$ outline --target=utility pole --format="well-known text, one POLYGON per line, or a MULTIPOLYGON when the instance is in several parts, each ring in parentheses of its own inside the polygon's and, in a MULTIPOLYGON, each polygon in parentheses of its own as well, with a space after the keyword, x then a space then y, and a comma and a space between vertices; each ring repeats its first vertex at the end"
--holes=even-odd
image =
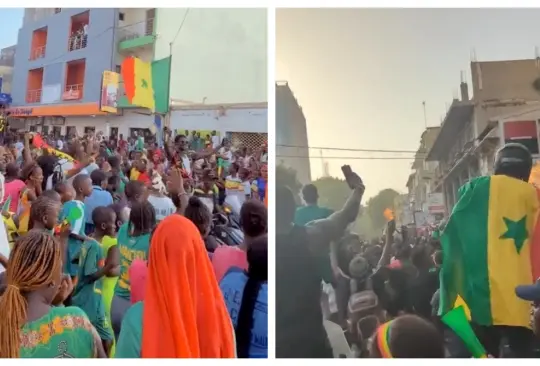
POLYGON ((427 129, 427 120, 426 107, 426 103, 424 100, 422 103, 423 108, 424 118, 425 129, 427 129))

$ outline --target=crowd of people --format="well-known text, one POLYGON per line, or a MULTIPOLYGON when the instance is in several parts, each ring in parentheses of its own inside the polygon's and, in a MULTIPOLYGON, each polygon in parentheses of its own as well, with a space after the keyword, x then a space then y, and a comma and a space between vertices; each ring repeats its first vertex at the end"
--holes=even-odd
POLYGON ((353 192, 341 210, 334 212, 318 205, 318 192, 314 185, 305 185, 301 193, 304 205, 297 208, 294 192, 285 186, 276 186, 276 357, 281 358, 455 358, 488 357, 532 358, 540 356, 540 326, 540 278, 535 284, 540 263, 540 250, 536 223, 540 208, 537 202, 538 190, 528 182, 532 166, 532 155, 522 144, 507 144, 497 152, 493 176, 474 178, 460 189, 460 199, 451 214, 429 238, 415 236, 405 227, 397 227, 393 219, 388 221, 383 237, 368 242, 348 229, 359 213, 364 187, 361 177, 352 172, 345 177, 353 192))
POLYGON ((0 358, 267 358, 268 273, 266 188, 267 171, 264 145, 256 155, 244 146, 233 147, 227 139, 192 152, 187 136, 166 134, 161 144, 141 136, 109 138, 91 133, 83 137, 69 136, 62 138, 27 133, 6 135, 0 153, 0 195, 4 225, 0 225, 0 312, 0 358))

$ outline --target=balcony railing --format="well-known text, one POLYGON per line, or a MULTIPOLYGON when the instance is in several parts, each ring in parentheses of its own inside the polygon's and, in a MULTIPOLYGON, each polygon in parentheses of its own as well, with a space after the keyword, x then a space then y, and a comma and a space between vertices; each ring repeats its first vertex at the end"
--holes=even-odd
POLYGON ((34 60, 39 59, 44 57, 45 55, 46 46, 45 45, 43 46, 36 47, 30 50, 30 60, 34 60))
POLYGON ((70 85, 66 85, 62 98, 64 100, 78 100, 82 98, 84 84, 72 84, 70 85))
POLYGON ((154 35, 154 20, 155 19, 151 18, 144 21, 132 24, 118 28, 119 36, 119 40, 120 42, 146 36, 154 35))
POLYGON ((26 94, 26 102, 29 103, 40 103, 41 101, 42 91, 41 89, 37 89, 35 90, 28 90, 26 94))
POLYGON ((68 48, 69 52, 76 50, 82 49, 87 47, 87 41, 88 35, 79 34, 73 36, 69 38, 68 43, 68 48))

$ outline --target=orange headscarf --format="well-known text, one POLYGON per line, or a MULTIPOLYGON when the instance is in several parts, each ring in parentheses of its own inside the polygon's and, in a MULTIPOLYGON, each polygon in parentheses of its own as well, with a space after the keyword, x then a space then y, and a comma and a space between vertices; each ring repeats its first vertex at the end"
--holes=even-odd
POLYGON ((174 214, 168 217, 160 223, 152 237, 149 254, 148 273, 144 303, 142 349, 142 358, 235 358, 234 330, 225 304, 199 231, 191 221, 182 216, 174 214))

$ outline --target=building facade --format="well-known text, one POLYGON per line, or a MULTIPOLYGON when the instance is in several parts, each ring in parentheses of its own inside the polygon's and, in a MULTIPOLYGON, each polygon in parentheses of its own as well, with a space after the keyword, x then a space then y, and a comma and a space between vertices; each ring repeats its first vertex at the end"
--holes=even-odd
POLYGON ((81 134, 90 130, 108 132, 113 131, 128 134, 131 128, 150 127, 153 120, 151 113, 120 103, 123 92, 122 84, 119 89, 119 113, 112 114, 101 111, 102 80, 104 71, 120 72, 120 66, 125 56, 135 56, 147 61, 152 61, 152 49, 155 39, 153 24, 155 9, 83 8, 60 8, 44 9, 30 8, 25 10, 23 25, 19 32, 14 63, 11 114, 12 118, 23 120, 26 128, 37 132, 65 134, 69 132, 81 134))
POLYGON ((276 82, 276 163, 292 168, 297 172, 297 178, 301 184, 307 184, 311 182, 311 175, 308 142, 306 119, 303 113, 302 109, 287 82, 276 82))
POLYGON ((13 101, 11 111, 12 118, 23 119, 28 129, 46 133, 52 130, 59 133, 76 132, 80 134, 90 130, 129 135, 132 131, 151 127, 155 118, 150 110, 131 105, 126 98, 122 78, 119 84, 117 99, 118 113, 113 114, 100 111, 103 71, 120 72, 123 59, 132 56, 151 63, 157 114, 161 113, 167 122, 173 118, 168 111, 172 100, 181 101, 191 104, 266 102, 266 9, 186 9, 125 8, 89 9, 53 8, 49 9, 26 9, 23 25, 20 31, 15 61, 13 101), (180 30, 180 20, 187 11, 186 21, 180 30), (158 98, 164 107, 157 110, 158 98))
POLYGON ((458 189, 472 177, 492 174, 496 150, 506 142, 515 141, 523 143, 528 147, 535 158, 539 158, 538 133, 538 121, 540 117, 540 63, 536 60, 522 60, 483 62, 471 62, 471 70, 473 97, 469 99, 468 86, 463 80, 461 84, 461 100, 454 99, 441 126, 441 130, 427 157, 427 161, 437 161, 439 165, 435 177, 434 191, 443 193, 447 215, 458 200, 458 189))
POLYGON ((10 46, 0 50, 0 94, 2 93, 11 95, 11 88, 13 77, 13 73, 14 61, 16 46, 10 46))

